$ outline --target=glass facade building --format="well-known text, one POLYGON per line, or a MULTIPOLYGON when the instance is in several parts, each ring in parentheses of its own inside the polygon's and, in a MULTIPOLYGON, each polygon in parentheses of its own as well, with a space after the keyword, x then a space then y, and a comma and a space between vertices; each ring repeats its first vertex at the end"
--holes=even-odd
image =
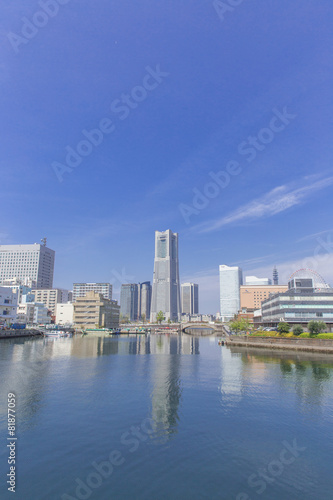
POLYGON ((123 317, 127 317, 131 321, 136 321, 138 318, 138 296, 139 284, 121 284, 120 307, 120 313, 123 317))
POLYGON ((219 265, 220 287, 220 311, 221 321, 226 322, 232 320, 238 313, 240 309, 240 287, 243 283, 242 273, 242 269, 238 267, 230 267, 226 265, 219 265))
POLYGON ((262 303, 262 316, 261 320, 262 324, 275 325, 282 321, 297 324, 305 324, 312 320, 323 321, 328 324, 333 324, 333 289, 329 288, 315 289, 312 279, 302 279, 294 280, 288 282, 288 291, 273 295, 262 303))
POLYGON ((189 314, 191 315, 199 313, 199 307, 198 288, 198 284, 190 283, 185 283, 181 285, 181 296, 182 314, 189 314))

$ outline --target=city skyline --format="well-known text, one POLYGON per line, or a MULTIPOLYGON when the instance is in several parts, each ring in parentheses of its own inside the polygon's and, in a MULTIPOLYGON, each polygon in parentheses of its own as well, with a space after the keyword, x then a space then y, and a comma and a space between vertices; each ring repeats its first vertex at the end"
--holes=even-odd
POLYGON ((201 311, 215 313, 218 309, 218 279, 216 271, 221 262, 240 267, 249 274, 271 277, 273 265, 279 268, 281 282, 285 283, 294 270, 303 267, 314 268, 333 284, 333 231, 330 213, 332 205, 331 144, 331 100, 332 76, 330 46, 333 5, 325 0, 318 6, 316 2, 241 2, 221 20, 212 2, 178 3, 174 10, 165 2, 154 3, 143 0, 140 4, 112 3, 100 0, 98 8, 88 3, 67 2, 52 19, 29 40, 14 48, 7 34, 21 34, 23 17, 31 20, 40 7, 22 1, 7 3, 1 16, 3 41, 0 49, 2 64, 0 69, 2 142, 0 163, 2 174, 1 214, 0 245, 39 241, 47 235, 49 246, 57 251, 54 286, 69 288, 75 282, 111 282, 118 300, 122 276, 127 283, 152 280, 153 233, 156 228, 172 227, 182 242, 179 254, 181 282, 197 282, 201 288, 201 311), (56 162, 67 168, 60 183, 52 166, 56 162), (91 30, 97 36, 86 37, 91 30))

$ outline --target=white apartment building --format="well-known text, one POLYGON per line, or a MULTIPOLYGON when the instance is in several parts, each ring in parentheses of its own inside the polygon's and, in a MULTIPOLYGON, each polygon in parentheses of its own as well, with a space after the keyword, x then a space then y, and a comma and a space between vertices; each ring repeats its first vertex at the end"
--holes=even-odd
POLYGON ((243 283, 242 276, 242 270, 238 266, 230 267, 226 265, 219 265, 220 283, 220 314, 222 322, 226 322, 232 320, 239 311, 240 309, 240 287, 243 283))
POLYGON ((108 283, 73 283, 73 294, 72 299, 74 303, 78 297, 85 297, 88 292, 94 291, 95 293, 99 293, 103 295, 103 297, 107 299, 112 300, 112 284, 108 283))
POLYGON ((48 310, 45 305, 41 303, 31 302, 27 302, 18 305, 17 310, 17 322, 30 325, 47 324, 51 323, 51 318, 48 314, 48 310))
POLYGON ((54 288, 56 289, 36 289, 31 292, 35 295, 35 302, 42 303, 51 311, 52 315, 56 315, 56 310, 57 304, 62 303, 67 303, 69 300, 69 291, 64 289, 60 289, 54 288))
POLYGON ((13 292, 10 288, 0 287, 0 325, 8 325, 16 321, 17 296, 13 292))
POLYGON ((43 245, 37 243, 30 245, 0 245, 0 283, 10 280, 16 279, 23 283, 29 280, 36 282, 37 288, 52 288, 53 282, 55 252, 43 245))
POLYGON ((74 308, 73 303, 69 302, 67 303, 58 303, 56 306, 56 324, 61 325, 67 325, 69 326, 73 324, 73 318, 74 308))

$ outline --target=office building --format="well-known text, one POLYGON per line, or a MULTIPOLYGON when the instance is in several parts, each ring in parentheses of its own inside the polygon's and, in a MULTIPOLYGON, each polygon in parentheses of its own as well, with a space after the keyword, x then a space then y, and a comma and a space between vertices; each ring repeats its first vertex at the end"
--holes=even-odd
POLYGON ((107 299, 100 293, 97 293, 93 291, 89 291, 85 297, 77 297, 76 301, 73 303, 74 309, 73 320, 74 326, 78 329, 111 328, 117 328, 119 325, 119 317, 120 307, 116 301, 107 299))
POLYGON ((139 283, 138 288, 138 319, 142 319, 149 320, 150 317, 151 303, 152 287, 150 281, 146 281, 148 282, 139 283))
POLYGON ((170 229, 163 232, 155 231, 155 255, 152 294, 150 322, 156 322, 156 317, 159 311, 162 311, 166 320, 178 321, 181 315, 180 294, 179 272, 178 249, 178 233, 173 233, 170 229))
POLYGON ((136 321, 138 318, 138 292, 139 288, 138 284, 121 284, 120 305, 120 313, 122 317, 126 318, 130 321, 136 321))
POLYGON ((255 276, 248 276, 246 277, 245 278, 245 285, 252 286, 267 286, 272 284, 272 283, 271 279, 267 278, 258 278, 255 276))
POLYGON ((69 294, 68 290, 62 289, 36 289, 32 292, 35 296, 35 302, 42 303, 48 308, 55 317, 56 312, 56 308, 57 304, 62 303, 67 303, 69 300, 69 294))
POLYGON ((264 286, 250 285, 246 284, 240 286, 240 310, 244 312, 247 311, 253 311, 260 308, 262 301, 267 299, 270 295, 287 291, 288 287, 287 285, 274 285, 264 286))
POLYGON ((104 298, 109 299, 107 300, 112 300, 112 284, 108 283, 73 283, 73 294, 72 299, 74 303, 78 297, 85 297, 88 292, 93 291, 102 294, 104 298))
POLYGON ((55 257, 55 252, 44 245, 36 244, 29 245, 0 245, 0 283, 10 280, 17 280, 22 284, 28 284, 27 281, 35 282, 36 288, 52 288, 53 284, 54 265, 55 257))
POLYGON ((199 307, 198 288, 198 284, 190 283, 185 283, 181 285, 181 300, 182 314, 195 315, 199 313, 199 307))
POLYGON ((333 329, 333 289, 329 287, 316 288, 316 284, 313 278, 301 278, 292 278, 288 284, 288 290, 283 293, 278 293, 270 297, 262 302, 261 315, 261 324, 265 326, 275 326, 281 321, 287 322, 291 324, 301 324, 305 327, 309 321, 316 320, 325 322, 328 326, 329 331, 333 329))
POLYGON ((226 265, 219 265, 220 285, 220 316, 223 323, 231 320, 238 314, 240 307, 240 287, 243 283, 242 278, 242 270, 238 267, 230 267, 226 265))

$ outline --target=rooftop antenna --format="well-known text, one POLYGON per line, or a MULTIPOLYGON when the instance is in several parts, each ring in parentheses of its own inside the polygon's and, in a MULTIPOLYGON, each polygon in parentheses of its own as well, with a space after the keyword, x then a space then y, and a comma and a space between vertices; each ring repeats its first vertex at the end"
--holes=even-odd
POLYGON ((47 238, 45 237, 41 239, 41 242, 44 247, 46 246, 47 242, 47 238))

